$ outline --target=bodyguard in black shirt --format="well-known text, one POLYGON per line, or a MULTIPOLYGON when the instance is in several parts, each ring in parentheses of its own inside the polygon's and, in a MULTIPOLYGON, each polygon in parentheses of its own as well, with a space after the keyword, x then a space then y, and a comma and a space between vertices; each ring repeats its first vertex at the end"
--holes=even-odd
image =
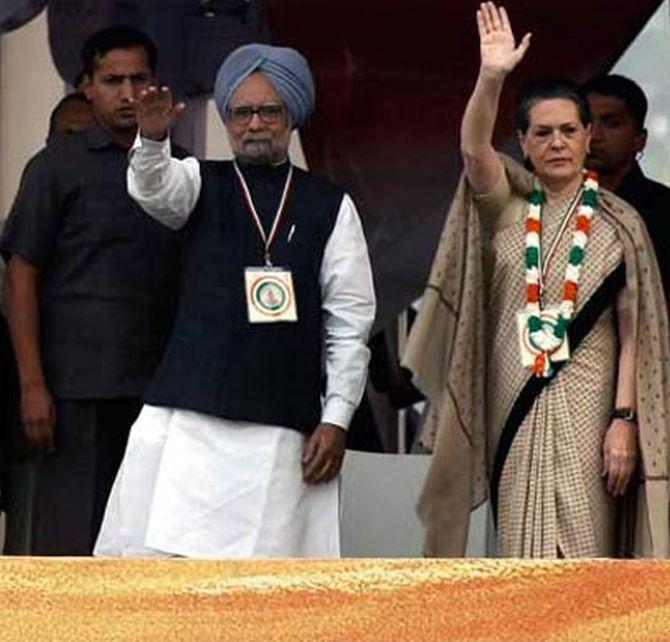
POLYGON ((79 555, 91 553, 111 485, 125 448, 128 432, 141 407, 141 395, 162 354, 172 317, 178 267, 178 241, 174 233, 142 214, 126 193, 127 154, 137 131, 132 100, 155 81, 155 45, 141 32, 118 25, 94 34, 83 47, 84 82, 82 88, 94 111, 96 123, 85 131, 55 138, 28 163, 0 242, 0 248, 8 262, 6 292, 8 320, 20 378, 22 420, 27 440, 39 457, 32 513, 32 554, 79 555))
POLYGON ((591 150, 586 164, 600 174, 600 185, 612 191, 635 207, 644 220, 653 242, 662 277, 666 301, 670 300, 670 188, 645 177, 637 161, 644 149, 647 138, 645 123, 647 108, 647 100, 641 88, 630 79, 616 74, 598 78, 585 86, 583 92, 589 104, 592 117, 591 150))

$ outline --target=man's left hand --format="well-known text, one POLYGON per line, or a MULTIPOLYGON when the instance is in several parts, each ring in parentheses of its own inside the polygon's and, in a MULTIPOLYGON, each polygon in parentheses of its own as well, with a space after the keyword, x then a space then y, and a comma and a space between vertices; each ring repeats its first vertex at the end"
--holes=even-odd
POLYGON ((327 423, 320 423, 304 444, 302 461, 303 473, 303 479, 306 483, 315 484, 329 481, 336 477, 340 471, 345 452, 346 436, 346 431, 338 426, 327 423))

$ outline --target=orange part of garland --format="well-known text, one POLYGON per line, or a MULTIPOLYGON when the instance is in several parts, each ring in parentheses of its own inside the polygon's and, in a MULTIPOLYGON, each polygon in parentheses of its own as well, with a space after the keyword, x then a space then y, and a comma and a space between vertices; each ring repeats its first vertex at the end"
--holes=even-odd
POLYGON ((541 231, 541 223, 539 220, 531 218, 527 218, 526 223, 526 232, 535 232, 539 234, 541 231))
POLYGON ((539 284, 527 284, 527 302, 534 303, 539 302, 540 295, 540 291, 539 284))
POLYGON ((586 216, 580 215, 577 219, 576 225, 576 229, 588 235, 590 230, 590 220, 586 216))
POLYGON ((578 288, 577 284, 573 281, 565 281, 564 291, 564 295, 563 297, 565 300, 576 301, 578 288))

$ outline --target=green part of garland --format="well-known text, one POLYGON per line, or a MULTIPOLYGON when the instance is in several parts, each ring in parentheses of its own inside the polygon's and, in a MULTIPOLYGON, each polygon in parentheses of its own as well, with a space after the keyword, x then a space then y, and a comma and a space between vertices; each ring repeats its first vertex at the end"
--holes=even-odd
POLYGON ((570 251, 569 256, 569 260, 570 264, 575 265, 575 266, 580 264, 583 258, 584 252, 582 248, 577 246, 573 246, 570 251))
POLYGON ((539 263, 539 249, 535 247, 526 247, 526 268, 538 267, 539 263))
POLYGON ((584 192, 582 200, 583 204, 593 207, 597 206, 598 199, 598 195, 596 190, 588 189, 584 192))

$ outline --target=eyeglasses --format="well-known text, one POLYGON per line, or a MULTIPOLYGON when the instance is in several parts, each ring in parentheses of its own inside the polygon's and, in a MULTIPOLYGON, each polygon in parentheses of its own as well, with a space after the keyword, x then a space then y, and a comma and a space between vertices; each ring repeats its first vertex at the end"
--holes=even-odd
POLYGON ((242 105, 229 108, 228 113, 229 119, 232 124, 243 126, 248 124, 252 119, 254 114, 258 114, 262 122, 268 125, 276 124, 284 116, 284 104, 271 103, 261 105, 257 107, 253 107, 249 105, 242 105))

